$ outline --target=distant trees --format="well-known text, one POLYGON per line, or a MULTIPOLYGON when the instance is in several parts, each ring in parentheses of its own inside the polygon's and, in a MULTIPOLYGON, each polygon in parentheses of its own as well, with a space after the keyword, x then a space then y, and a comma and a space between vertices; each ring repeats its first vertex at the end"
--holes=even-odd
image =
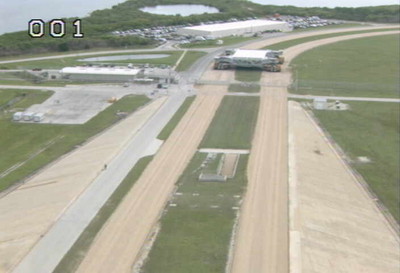
MULTIPOLYGON (((31 53, 37 53, 75 50, 106 47, 132 47, 151 44, 152 40, 134 36, 118 37, 109 35, 112 30, 124 30, 164 25, 175 25, 188 23, 195 24, 207 21, 225 20, 231 18, 263 17, 275 14, 305 16, 320 16, 320 18, 359 21, 366 21, 386 23, 399 23, 400 5, 354 8, 302 8, 291 6, 280 6, 262 5, 240 0, 128 0, 109 9, 93 11, 88 17, 82 19, 82 31, 86 37, 78 39, 66 37, 58 39, 47 37, 36 39, 30 38, 27 32, 18 32, 0 35, 0 57, 4 56, 31 53), (160 5, 163 4, 202 4, 215 7, 221 11, 216 14, 206 14, 187 16, 176 16, 156 15, 143 12, 138 9, 142 7, 160 5)), ((72 23, 76 18, 63 18, 67 23, 66 33, 73 33, 72 23)))

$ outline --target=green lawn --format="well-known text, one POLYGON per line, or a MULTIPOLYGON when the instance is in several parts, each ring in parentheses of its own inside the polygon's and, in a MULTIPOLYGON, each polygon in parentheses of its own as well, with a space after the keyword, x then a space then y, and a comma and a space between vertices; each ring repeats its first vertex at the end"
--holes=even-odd
POLYGON ((0 64, 0 69, 29 69, 38 68, 47 69, 45 68, 59 69, 68 66, 74 66, 86 64, 90 63, 94 64, 99 63, 122 65, 125 65, 130 63, 135 64, 142 64, 161 65, 161 64, 173 66, 182 54, 182 51, 162 51, 158 52, 146 52, 126 53, 102 54, 90 56, 69 57, 36 61, 18 62, 16 63, 0 64), (100 62, 92 61, 93 62, 77 61, 80 59, 91 58, 105 56, 135 55, 140 55, 143 54, 166 54, 171 55, 163 58, 151 59, 123 60, 111 61, 98 61, 100 62))
POLYGON ((197 153, 179 180, 177 192, 183 195, 175 195, 171 201, 177 207, 169 207, 161 222, 161 230, 154 244, 147 261, 142 269, 143 273, 206 273, 220 273, 225 271, 231 236, 236 213, 233 207, 238 207, 240 198, 236 198, 243 195, 247 182, 246 172, 248 155, 241 156, 235 177, 224 183, 218 182, 198 182, 199 168, 206 155, 197 153))
POLYGON ((196 61, 207 54, 206 52, 194 51, 188 51, 182 60, 176 68, 176 71, 185 71, 189 69, 196 61))
POLYGON ((235 80, 243 82, 259 82, 263 71, 259 69, 253 69, 237 68, 235 71, 235 80))
POLYGON ((252 37, 234 36, 230 36, 228 37, 224 37, 219 39, 202 41, 195 42, 187 44, 183 44, 179 47, 184 48, 207 48, 216 47, 227 46, 232 45, 251 40, 258 38, 256 37, 252 37), (224 44, 218 46, 217 41, 222 39, 223 43, 224 44))
POLYGON ((393 29, 389 28, 388 29, 368 30, 353 31, 347 32, 343 32, 324 34, 306 37, 294 39, 270 45, 264 48, 266 49, 277 50, 284 49, 300 44, 312 41, 323 39, 340 36, 350 35, 357 34, 374 32, 387 31, 392 31, 397 29, 393 29))
POLYGON ((259 105, 259 97, 247 97, 225 96, 217 112, 200 145, 203 148, 215 148, 238 149, 248 149, 250 148, 257 117, 259 105))
POLYGON ((84 258, 92 243, 98 233, 117 208, 123 199, 141 175, 153 157, 151 156, 140 159, 103 206, 96 215, 95 217, 85 229, 54 270, 53 273, 75 272, 84 258))
POLYGON ((187 97, 181 106, 168 123, 163 129, 160 133, 157 138, 161 140, 166 140, 170 135, 177 125, 184 115, 191 105, 195 98, 194 96, 192 97, 187 97))
POLYGON ((260 92, 260 85, 258 84, 247 84, 244 83, 240 84, 233 84, 229 85, 228 91, 231 92, 241 92, 252 93, 256 93, 260 92))
POLYGON ((399 97, 399 84, 400 80, 399 57, 399 42, 398 35, 386 35, 384 36, 364 38, 345 41, 319 47, 306 52, 295 58, 291 65, 294 69, 294 78, 298 78, 298 85, 294 84, 290 92, 300 94, 327 95, 350 96, 379 97, 399 97))
MULTIPOLYGON (((0 130, 1 134, 0 149, 0 173, 1 173, 20 162, 28 161, 22 166, 4 177, 0 178, 0 191, 5 189, 47 164, 69 151, 89 138, 105 129, 119 120, 119 117, 115 114, 119 111, 128 112, 132 112, 142 106, 150 100, 144 96, 126 96, 106 109, 86 123, 82 125, 62 125, 40 124, 30 124, 16 123, 11 121, 12 112, 0 112, 0 130), (33 154, 44 148, 45 150, 30 160, 28 160, 33 154)), ((24 108, 44 100, 51 94, 49 93, 42 94, 40 91, 26 90, 28 91, 6 90, 2 90, 0 94, 0 98, 6 96, 7 100, 12 96, 16 97, 22 92, 28 93, 28 98, 21 100, 14 106, 7 108, 9 110, 24 108)), ((6 100, 0 99, 1 102, 6 100)))
POLYGON ((400 105, 396 103, 356 102, 349 103, 351 110, 347 111, 313 111, 322 124, 344 150, 349 157, 354 161, 353 167, 361 174, 379 198, 389 210, 397 221, 400 221, 400 175, 399 171, 400 161, 400 138, 399 134, 400 122, 400 105), (357 157, 365 156, 371 159, 371 163, 357 163, 357 157))

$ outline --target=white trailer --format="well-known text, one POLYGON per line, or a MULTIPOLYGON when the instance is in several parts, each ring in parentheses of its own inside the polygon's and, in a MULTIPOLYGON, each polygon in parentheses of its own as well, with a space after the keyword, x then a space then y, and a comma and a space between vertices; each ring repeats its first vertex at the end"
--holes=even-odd
POLYGON ((17 112, 13 114, 13 120, 16 121, 20 121, 22 119, 23 115, 23 113, 21 112, 17 112))
POLYGON ((35 113, 33 112, 27 112, 23 113, 23 120, 26 121, 30 121, 32 120, 35 113))
POLYGON ((43 113, 37 113, 33 115, 33 121, 36 122, 40 122, 44 119, 44 115, 46 114, 43 113))

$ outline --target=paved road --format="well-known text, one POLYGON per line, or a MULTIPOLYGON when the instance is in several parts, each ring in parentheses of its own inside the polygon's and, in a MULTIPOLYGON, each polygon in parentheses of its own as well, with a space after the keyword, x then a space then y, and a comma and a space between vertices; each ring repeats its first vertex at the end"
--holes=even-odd
POLYGON ((136 163, 145 153, 155 140, 157 136, 186 98, 179 94, 169 97, 167 101, 155 115, 142 128, 132 140, 127 145, 124 151, 113 160, 109 165, 106 171, 97 178, 90 186, 83 195, 79 197, 50 230, 29 253, 13 272, 16 273, 38 273, 51 272, 57 265, 98 211, 136 163))

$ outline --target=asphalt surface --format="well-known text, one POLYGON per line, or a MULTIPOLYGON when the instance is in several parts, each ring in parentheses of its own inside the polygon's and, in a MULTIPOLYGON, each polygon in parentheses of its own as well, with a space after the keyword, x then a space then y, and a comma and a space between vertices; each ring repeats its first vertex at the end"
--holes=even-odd
POLYGON ((186 97, 177 94, 169 97, 168 99, 155 115, 148 121, 131 141, 127 145, 124 151, 111 162, 106 169, 90 186, 68 209, 44 237, 34 247, 13 272, 16 273, 37 273, 52 272, 57 265, 98 211, 108 199, 136 163, 146 152, 155 140, 158 135, 183 102, 186 97))

